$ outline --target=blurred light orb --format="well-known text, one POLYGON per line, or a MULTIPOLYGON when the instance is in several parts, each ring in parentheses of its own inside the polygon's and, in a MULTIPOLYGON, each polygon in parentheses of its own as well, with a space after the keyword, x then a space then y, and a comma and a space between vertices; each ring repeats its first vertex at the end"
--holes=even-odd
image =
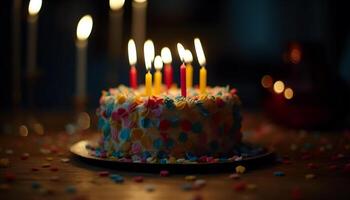
POLYGON ((35 123, 34 125, 33 123, 33 128, 36 134, 37 133, 39 135, 44 135, 44 129, 43 125, 39 123, 35 123))
POLYGON ((293 43, 291 46, 289 55, 289 59, 291 63, 296 64, 300 63, 302 56, 302 52, 301 47, 299 43, 293 43))
POLYGON ((279 80, 275 82, 273 86, 274 91, 279 94, 283 92, 285 88, 285 87, 284 83, 280 80, 279 80))
POLYGON ((86 16, 82 17, 78 23, 77 29, 76 32, 78 40, 86 40, 89 36, 92 30, 93 24, 93 20, 91 16, 89 15, 84 15, 86 16))
POLYGON ((286 88, 284 92, 284 97, 287 99, 292 99, 294 95, 294 93, 292 89, 290 88, 286 88))
POLYGON ((28 136, 28 130, 27 126, 23 125, 22 125, 20 126, 19 127, 19 132, 20 136, 24 137, 28 136))
POLYGON ((134 0, 134 2, 139 3, 143 3, 148 1, 146 0, 134 0))
POLYGON ((90 128, 90 122, 91 122, 89 114, 85 112, 83 112, 79 114, 78 117, 77 124, 80 129, 85 130, 89 128, 90 128))
POLYGON ((268 88, 272 87, 273 83, 273 80, 271 76, 269 75, 264 75, 261 80, 261 83, 264 88, 268 88))

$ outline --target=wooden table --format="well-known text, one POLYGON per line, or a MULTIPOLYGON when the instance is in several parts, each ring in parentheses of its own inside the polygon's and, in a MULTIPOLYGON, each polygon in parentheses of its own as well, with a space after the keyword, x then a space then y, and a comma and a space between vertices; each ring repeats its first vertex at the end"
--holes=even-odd
MULTIPOLYGON (((344 132, 340 131, 323 133, 284 129, 269 122, 260 114, 246 113, 243 128, 246 134, 245 140, 261 143, 276 150, 281 156, 285 156, 284 163, 276 164, 253 170, 249 170, 237 180, 228 178, 229 173, 203 174, 196 175, 198 179, 206 179, 206 186, 200 189, 186 191, 182 189, 182 185, 188 182, 184 179, 185 175, 177 174, 172 174, 168 177, 161 177, 157 174, 147 174, 106 169, 96 166, 92 166, 71 157, 68 148, 71 144, 82 139, 93 137, 97 135, 94 126, 88 130, 81 133, 68 134, 63 125, 75 118, 70 115, 49 113, 50 114, 40 114, 37 120, 47 127, 44 135, 38 135, 30 131, 28 136, 24 137, 17 134, 0 134, 0 158, 6 158, 10 161, 9 166, 0 168, 0 199, 216 199, 350 199, 350 168, 346 171, 344 167, 349 162, 350 140, 344 132), (100 177, 98 173, 105 170, 121 175, 125 178, 125 182, 120 184, 113 182, 109 177, 100 177), (242 183, 247 187, 244 191, 238 191, 233 188, 237 185, 242 183), (15 180, 9 182, 4 178, 8 173, 15 175, 15 180), (132 180, 136 176, 143 176, 145 180, 141 183, 137 183, 132 180), (156 189, 151 193, 144 188, 152 184, 156 189), (273 176, 276 171, 284 172, 285 176, 273 176), (305 179, 306 174, 316 175, 314 179, 305 179), (61 162, 61 158, 71 158, 69 163, 61 162), (31 155, 25 160, 21 159, 25 152, 31 155), (336 165, 337 169, 328 169, 332 165, 336 165), (49 162, 50 166, 42 167, 49 162), (8 154, 10 150, 14 150, 12 154, 8 154), (35 167, 39 171, 31 171, 35 167)), ((16 117, 8 122, 17 125, 26 122, 27 116, 20 118, 16 117)))

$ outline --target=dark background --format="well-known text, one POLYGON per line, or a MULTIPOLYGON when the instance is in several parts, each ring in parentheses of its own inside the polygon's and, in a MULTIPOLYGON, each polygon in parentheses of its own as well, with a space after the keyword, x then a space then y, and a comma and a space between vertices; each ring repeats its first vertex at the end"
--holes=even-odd
MULTIPOLYGON (((294 90, 295 96, 287 105, 302 109, 312 107, 330 116, 333 121, 345 121, 345 126, 348 126, 349 117, 350 53, 349 15, 345 4, 330 0, 246 0, 219 1, 199 0, 164 0, 160 1, 148 0, 146 38, 150 38, 154 41, 157 55, 163 46, 169 46, 172 52, 175 77, 178 77, 178 66, 180 65, 176 50, 176 43, 181 42, 194 53, 193 40, 194 37, 200 37, 207 59, 208 85, 230 85, 238 89, 245 109, 262 110, 269 113, 269 108, 263 102, 273 102, 274 96, 260 85, 262 75, 271 74, 274 79, 281 79, 294 90), (300 48, 302 57, 298 63, 291 63, 288 59, 289 51, 296 45, 300 48)), ((21 64, 22 73, 21 83, 23 96, 20 105, 15 107, 23 109, 34 108, 40 110, 71 110, 73 106, 75 81, 75 32, 78 21, 84 14, 91 14, 94 21, 93 29, 89 39, 88 60, 88 107, 93 110, 98 106, 98 100, 102 90, 122 83, 128 85, 128 70, 127 45, 131 31, 131 0, 126 0, 124 7, 123 43, 122 48, 124 53, 120 56, 116 56, 116 60, 110 61, 107 57, 109 8, 108 1, 86 0, 44 0, 39 16, 37 61, 40 75, 37 79, 33 97, 33 103, 29 103, 27 79, 25 75, 27 16, 28 1, 22 1, 21 18, 21 64)), ((0 64, 1 68, 0 91, 0 108, 5 112, 12 112, 12 72, 11 37, 12 1, 1 1, 0 32, 0 64)), ((139 82, 143 82, 144 66, 141 60, 137 67, 139 71, 139 82)), ((198 83, 197 76, 199 67, 194 54, 194 82, 198 83)))

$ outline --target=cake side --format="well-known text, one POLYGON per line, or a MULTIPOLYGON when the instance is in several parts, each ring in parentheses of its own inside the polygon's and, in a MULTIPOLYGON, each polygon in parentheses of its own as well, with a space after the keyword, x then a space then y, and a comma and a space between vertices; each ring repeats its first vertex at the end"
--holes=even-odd
POLYGON ((102 132, 102 136, 100 142, 100 151, 102 156, 113 157, 129 157, 135 160, 143 161, 149 158, 191 158, 189 157, 197 158, 203 155, 224 156, 232 156, 236 144, 241 142, 241 129, 240 101, 234 90, 230 90, 229 87, 216 87, 207 89, 207 95, 198 95, 198 91, 194 89, 189 90, 189 96, 185 98, 179 95, 179 90, 175 88, 161 95, 149 97, 142 96, 143 89, 133 90, 124 86, 120 86, 105 92, 104 91, 100 99, 100 106, 97 112, 99 119, 99 126, 102 132))

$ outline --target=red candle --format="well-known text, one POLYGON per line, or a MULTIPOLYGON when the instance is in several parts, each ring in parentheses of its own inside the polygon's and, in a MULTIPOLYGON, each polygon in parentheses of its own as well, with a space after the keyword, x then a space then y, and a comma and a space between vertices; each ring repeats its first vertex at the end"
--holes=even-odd
POLYGON ((135 66, 131 66, 130 71, 130 84, 131 88, 136 89, 137 89, 138 86, 137 81, 137 71, 135 66))
POLYGON ((172 83, 173 79, 172 81, 173 73, 172 68, 170 64, 165 64, 164 71, 164 79, 167 89, 170 89, 172 84, 172 83))
POLYGON ((184 97, 186 97, 186 68, 184 64, 185 63, 183 63, 180 68, 180 74, 181 90, 181 95, 184 97))

